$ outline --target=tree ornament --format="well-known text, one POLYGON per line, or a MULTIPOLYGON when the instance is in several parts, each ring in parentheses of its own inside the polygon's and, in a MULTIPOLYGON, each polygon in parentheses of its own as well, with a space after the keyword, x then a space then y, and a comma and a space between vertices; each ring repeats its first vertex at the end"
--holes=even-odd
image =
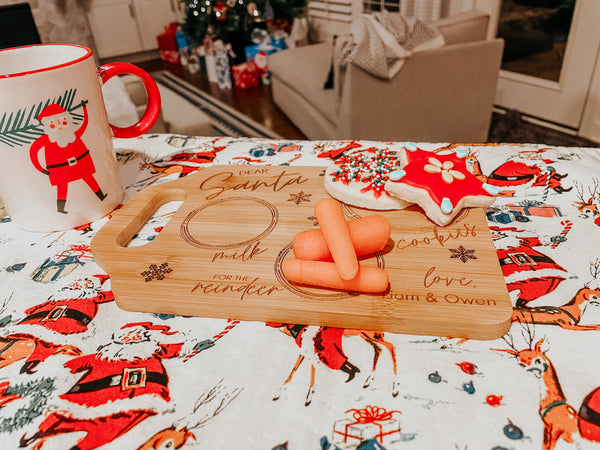
POLYGON ((259 17, 260 14, 257 7, 256 3, 252 2, 248 4, 247 9, 248 14, 252 17, 259 17))
POLYGON ((228 7, 222 2, 224 1, 219 0, 213 8, 213 10, 218 21, 225 21, 226 17, 226 12, 228 11, 228 7))

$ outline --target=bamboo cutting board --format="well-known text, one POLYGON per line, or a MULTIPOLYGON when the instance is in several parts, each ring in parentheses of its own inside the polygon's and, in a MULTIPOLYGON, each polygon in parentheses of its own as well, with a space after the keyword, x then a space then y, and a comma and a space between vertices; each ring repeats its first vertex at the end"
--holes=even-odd
MULTIPOLYGON (((280 166, 212 166, 178 180, 146 188, 125 204, 94 237, 91 247, 97 261, 110 275, 117 304, 125 310, 302 324, 481 339, 496 339, 509 329, 512 306, 482 208, 465 209, 456 220, 446 227, 437 227, 416 207, 401 211, 379 212, 392 223, 391 241, 383 252, 361 259, 361 264, 382 267, 389 275, 390 287, 384 294, 370 295, 296 285, 288 281, 282 271, 282 261, 293 256, 292 239, 300 231, 315 228, 314 204, 328 195, 323 188, 324 168, 280 166), (140 247, 126 247, 128 243, 160 205, 175 200, 184 201, 156 239, 140 247)), ((349 220, 377 212, 347 206, 343 207, 349 220)))

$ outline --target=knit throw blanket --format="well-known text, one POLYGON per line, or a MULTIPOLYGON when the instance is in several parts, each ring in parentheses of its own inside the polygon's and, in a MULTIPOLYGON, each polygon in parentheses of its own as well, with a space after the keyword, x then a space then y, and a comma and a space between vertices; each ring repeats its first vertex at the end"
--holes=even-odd
POLYGON ((438 48, 444 46, 444 39, 439 31, 414 18, 408 18, 385 11, 369 14, 364 14, 353 23, 350 35, 344 37, 344 41, 339 43, 339 49, 337 53, 336 62, 341 70, 350 62, 376 77, 388 80, 393 78, 401 69, 405 61, 414 52, 438 48))

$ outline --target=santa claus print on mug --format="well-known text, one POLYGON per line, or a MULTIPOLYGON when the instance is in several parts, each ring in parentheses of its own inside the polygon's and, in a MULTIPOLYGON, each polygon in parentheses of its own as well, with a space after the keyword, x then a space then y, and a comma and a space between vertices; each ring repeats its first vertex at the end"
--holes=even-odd
POLYGON ((67 199, 69 182, 82 179, 102 202, 106 196, 94 177, 95 167, 89 151, 82 139, 88 123, 87 100, 83 100, 77 105, 67 112, 60 104, 52 103, 45 107, 37 117, 43 129, 43 135, 39 137, 30 145, 30 159, 37 170, 48 175, 51 186, 56 186, 57 192, 57 211, 64 214, 69 213, 65 209, 67 199), (83 121, 77 124, 71 112, 79 108, 83 110, 83 121), (44 150, 45 167, 41 164, 39 156, 40 150, 44 150))
POLYGON ((156 83, 148 73, 134 65, 120 62, 107 63, 97 68, 91 49, 71 44, 40 44, 0 50, 0 162, 0 197, 13 225, 28 231, 47 232, 68 230, 101 219, 118 207, 124 197, 124 189, 113 145, 113 138, 135 138, 144 134, 154 125, 161 109, 160 95, 156 83), (147 103, 145 111, 137 122, 129 126, 119 127, 109 122, 102 93, 101 86, 112 78, 126 73, 140 79, 146 91, 147 103))
MULTIPOLYGON (((5 145, 15 167, 10 177, 22 177, 19 181, 13 180, 13 192, 25 188, 35 194, 37 217, 42 229, 66 229, 102 216, 111 210, 120 202, 122 189, 117 166, 110 143, 110 132, 108 123, 100 122, 107 140, 98 140, 98 113, 103 106, 81 94, 77 88, 70 88, 53 97, 39 99, 14 111, 0 112, 0 145, 5 145), (66 222, 48 220, 50 213, 65 218, 66 222)), ((17 212, 12 219, 18 219, 20 208, 18 203, 11 208, 17 212)), ((4 202, 12 202, 12 197, 6 196, 4 202)), ((33 232, 38 230, 26 224, 33 232)), ((29 206, 30 214, 36 214, 29 206)))

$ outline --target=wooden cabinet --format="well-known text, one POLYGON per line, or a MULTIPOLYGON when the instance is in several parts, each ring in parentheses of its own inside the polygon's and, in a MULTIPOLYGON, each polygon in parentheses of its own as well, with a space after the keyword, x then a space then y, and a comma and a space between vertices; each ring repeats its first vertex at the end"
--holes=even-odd
POLYGON ((86 0, 88 19, 95 42, 99 59, 103 58, 158 49, 156 37, 162 32, 165 26, 174 21, 182 21, 182 14, 179 0, 86 0))
POLYGON ((157 45, 156 36, 162 33, 165 26, 172 22, 181 22, 183 13, 179 10, 180 0, 133 0, 141 42, 145 50, 156 49, 157 45))

